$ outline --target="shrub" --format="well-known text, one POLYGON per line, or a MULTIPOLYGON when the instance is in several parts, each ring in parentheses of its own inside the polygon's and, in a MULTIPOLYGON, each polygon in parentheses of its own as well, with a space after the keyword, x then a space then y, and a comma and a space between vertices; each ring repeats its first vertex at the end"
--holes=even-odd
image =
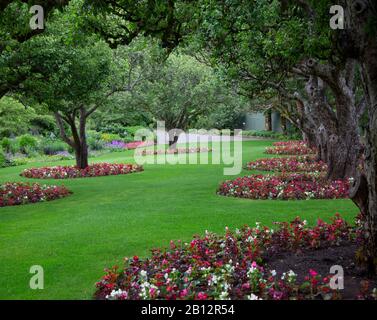
POLYGON ((126 174, 143 171, 143 167, 138 165, 130 164, 120 164, 100 163, 96 163, 98 164, 93 164, 84 169, 80 169, 75 166, 62 166, 48 167, 25 169, 21 174, 21 176, 29 178, 42 179, 64 179, 75 178, 94 177, 126 174))
POLYGON ((5 167, 7 159, 6 158, 4 153, 2 149, 0 149, 0 168, 5 167))
POLYGON ((350 181, 344 180, 326 181, 325 175, 311 174, 307 173, 305 174, 283 174, 274 176, 272 175, 253 175, 237 178, 234 180, 228 180, 220 184, 218 191, 219 195, 229 196, 252 199, 268 199, 273 200, 277 199, 286 200, 323 199, 328 199, 349 198, 350 181))
POLYGON ((129 136, 134 137, 137 131, 141 129, 142 129, 146 128, 142 126, 129 126, 125 127, 125 130, 129 136))
POLYGON ((12 149, 12 142, 9 138, 5 137, 1 140, 1 146, 3 150, 7 153, 11 153, 12 149))
POLYGON ((128 134, 124 126, 118 123, 113 123, 102 126, 101 125, 100 131, 104 133, 107 133, 116 134, 123 138, 128 134))
POLYGON ((36 183, 31 184, 19 182, 20 183, 6 183, 0 186, 0 207, 11 206, 44 201, 49 201, 61 198, 68 196, 71 192, 63 186, 54 186, 40 185, 36 183))
POLYGON ((28 134, 24 134, 26 135, 23 135, 18 138, 20 150, 22 153, 26 154, 37 147, 37 139, 32 136, 28 134))
POLYGON ((89 138, 87 141, 88 146, 90 150, 94 151, 98 151, 104 149, 105 145, 103 141, 95 139, 96 138, 89 138))
POLYGON ((107 133, 103 133, 100 135, 100 139, 105 142, 107 143, 111 143, 113 141, 118 141, 122 140, 120 136, 117 134, 107 133))
POLYGON ((304 220, 297 218, 290 223, 277 223, 277 230, 258 225, 252 228, 246 226, 232 233, 227 227, 224 236, 208 232, 203 236, 195 236, 190 243, 175 242, 171 241, 169 249, 153 249, 151 258, 141 259, 137 256, 125 259, 125 267, 120 269, 116 266, 105 270, 106 274, 96 284, 95 298, 100 299, 118 300, 163 299, 172 300, 211 299, 254 300, 265 299, 269 300, 296 299, 315 299, 319 296, 329 299, 337 297, 338 292, 329 288, 328 277, 323 278, 314 270, 308 268, 308 275, 303 280, 291 270, 281 275, 270 269, 265 258, 275 252, 279 253, 286 250, 294 252, 345 243, 355 238, 355 229, 352 228, 337 214, 330 224, 318 219, 316 226, 309 228, 304 220))
POLYGON ((68 147, 67 144, 60 140, 44 139, 46 140, 41 141, 40 146, 40 148, 43 154, 48 155, 53 155, 58 153, 61 152, 67 151, 68 147))

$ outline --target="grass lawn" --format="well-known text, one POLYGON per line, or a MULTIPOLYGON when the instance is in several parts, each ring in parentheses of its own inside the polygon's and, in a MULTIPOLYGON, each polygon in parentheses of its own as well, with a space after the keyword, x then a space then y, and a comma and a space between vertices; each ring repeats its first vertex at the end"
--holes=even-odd
MULTIPOLYGON (((357 213, 357 209, 350 200, 316 200, 300 201, 252 200, 221 197, 215 192, 219 182, 225 179, 222 165, 146 165, 144 172, 119 176, 80 179, 35 181, 50 184, 64 184, 75 193, 70 197, 50 202, 13 207, 0 208, 0 299, 90 299, 95 289, 94 284, 103 274, 103 268, 117 264, 121 265, 124 257, 136 255, 145 256, 149 254, 149 249, 160 246, 168 246, 171 239, 190 240, 193 234, 202 233, 207 230, 223 233, 225 226, 235 228, 246 224, 253 225, 258 221, 269 226, 274 221, 288 221, 299 215, 312 223, 319 217, 327 220, 338 211, 351 222, 357 213), (29 285, 30 275, 29 268, 33 265, 42 265, 45 273, 45 290, 30 290, 29 285)), ((272 142, 260 141, 248 141, 243 144, 243 162, 264 157, 263 150, 272 142)), ((107 154, 91 160, 95 161, 122 162, 133 162, 132 151, 107 154)), ((33 181, 18 176, 24 167, 0 169, 0 183, 8 181, 33 181)), ((29 164, 28 167, 73 163, 67 161, 59 163, 29 164)), ((241 175, 249 174, 249 171, 243 171, 241 175)))

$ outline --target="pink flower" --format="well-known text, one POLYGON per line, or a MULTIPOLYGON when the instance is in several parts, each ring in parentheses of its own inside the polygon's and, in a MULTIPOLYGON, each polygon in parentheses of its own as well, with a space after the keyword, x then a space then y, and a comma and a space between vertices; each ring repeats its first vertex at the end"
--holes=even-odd
POLYGON ((198 300, 206 300, 208 298, 207 294, 203 292, 199 292, 197 296, 198 300))
POLYGON ((180 297, 183 298, 187 296, 188 292, 188 290, 187 289, 183 289, 180 293, 180 297))
POLYGON ((310 268, 309 273, 312 277, 316 277, 318 274, 315 270, 311 269, 310 268))

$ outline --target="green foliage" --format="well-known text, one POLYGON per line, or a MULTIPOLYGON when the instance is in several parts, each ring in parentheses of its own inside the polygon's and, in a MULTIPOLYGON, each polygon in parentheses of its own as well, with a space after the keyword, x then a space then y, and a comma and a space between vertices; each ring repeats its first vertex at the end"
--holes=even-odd
POLYGON ((128 134, 127 133, 124 126, 122 124, 118 123, 111 123, 104 125, 103 126, 100 122, 96 127, 96 129, 98 125, 98 131, 100 131, 104 133, 116 134, 120 136, 121 137, 123 137, 128 134))
POLYGON ((229 99, 228 103, 222 103, 216 108, 207 116, 200 118, 196 124, 196 128, 200 128, 211 129, 213 128, 218 129, 240 129, 243 127, 243 123, 245 115, 245 106, 240 98, 233 97, 233 99, 229 99))
MULTIPOLYGON (((30 120, 30 124, 33 130, 34 131, 38 133, 43 135, 47 135, 50 133, 55 133, 56 131, 56 125, 55 120, 52 115, 46 114, 37 114, 30 120)), ((46 110, 45 113, 47 113, 46 110)))
POLYGON ((150 60, 149 64, 145 65, 137 61, 133 62, 134 78, 139 79, 133 87, 132 92, 121 96, 122 102, 118 104, 115 110, 111 107, 106 110, 111 114, 118 113, 123 114, 133 112, 143 113, 150 123, 163 120, 167 129, 178 128, 184 130, 195 125, 199 119, 209 115, 213 111, 220 106, 232 107, 241 101, 238 96, 232 95, 230 90, 216 76, 212 68, 185 54, 172 54, 164 61, 156 60, 149 58, 151 47, 142 51, 138 51, 139 61, 150 60))
POLYGON ((17 135, 25 133, 29 131, 30 122, 36 115, 34 108, 26 108, 20 103, 16 100, 10 97, 3 97, 0 101, 0 137, 8 137, 17 135))
POLYGON ((6 158, 4 153, 2 149, 0 147, 0 167, 5 167, 6 162, 6 158))
POLYGON ((46 155, 53 155, 59 152, 66 151, 68 150, 67 144, 60 140, 45 138, 47 139, 43 139, 39 144, 39 148, 42 153, 46 155))
POLYGON ((146 127, 140 126, 127 126, 126 128, 125 126, 125 131, 126 131, 128 136, 131 136, 131 138, 135 138, 134 137, 137 131, 142 129, 146 127))
POLYGON ((29 153, 37 147, 38 142, 36 138, 28 134, 26 134, 19 137, 18 138, 19 145, 20 147, 20 151, 25 154, 27 154, 29 153))
POLYGON ((122 140, 120 136, 121 135, 110 133, 103 133, 100 135, 100 139, 105 142, 108 143, 114 141, 118 141, 122 140))
POLYGON ((11 153, 12 151, 12 143, 11 139, 10 139, 6 137, 5 137, 1 140, 0 145, 1 143, 1 148, 7 153, 11 153))
POLYGON ((104 147, 105 143, 106 142, 101 139, 102 136, 101 133, 92 130, 88 131, 86 136, 87 140, 87 143, 90 150, 97 151, 102 150, 104 147))

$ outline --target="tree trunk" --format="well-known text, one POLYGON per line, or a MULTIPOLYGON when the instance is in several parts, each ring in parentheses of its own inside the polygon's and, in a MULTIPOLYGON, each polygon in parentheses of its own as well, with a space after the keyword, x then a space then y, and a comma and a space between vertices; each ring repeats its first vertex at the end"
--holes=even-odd
POLYGON ((377 274, 377 63, 376 59, 377 53, 377 46, 371 48, 366 54, 365 59, 371 59, 369 61, 365 60, 362 65, 364 85, 367 96, 367 103, 369 122, 366 131, 365 169, 365 174, 361 175, 358 182, 359 188, 353 198, 354 202, 359 206, 365 218, 365 240, 363 251, 368 272, 371 276, 377 274))
POLYGON ((83 147, 83 146, 80 147, 75 149, 76 165, 78 168, 83 169, 87 168, 88 166, 88 150, 87 146, 83 147))
POLYGON ((79 130, 77 129, 76 122, 76 114, 75 110, 72 114, 61 115, 59 112, 55 112, 55 116, 60 132, 62 139, 70 146, 74 149, 76 161, 76 166, 81 169, 84 169, 88 167, 88 149, 86 135, 86 120, 88 115, 84 107, 80 108, 79 126, 79 130), (67 136, 64 126, 63 119, 70 127, 72 135, 72 139, 67 136))
POLYGON ((346 31, 338 41, 339 47, 343 49, 344 56, 352 55, 359 61, 362 71, 363 88, 366 100, 366 104, 369 120, 366 130, 366 137, 364 173, 360 174, 356 182, 351 194, 353 201, 357 204, 365 218, 364 232, 365 240, 363 248, 364 260, 370 275, 376 274, 377 270, 377 42, 375 21, 377 8, 374 0, 344 0, 340 3, 346 8, 347 20, 348 22, 346 31))
POLYGON ((284 134, 286 135, 287 133, 287 119, 285 117, 281 116, 281 125, 283 133, 284 134))
POLYGON ((271 110, 270 110, 266 112, 265 117, 265 129, 268 131, 272 131, 272 114, 271 110))
POLYGON ((178 140, 179 138, 180 137, 175 135, 173 138, 174 139, 169 139, 169 149, 176 149, 178 140))
POLYGON ((361 147, 358 136, 352 135, 352 130, 350 130, 349 134, 344 134, 340 136, 331 135, 327 144, 327 155, 328 175, 328 179, 332 180, 349 178, 353 178, 356 176, 358 164, 359 164, 361 153, 361 147))

